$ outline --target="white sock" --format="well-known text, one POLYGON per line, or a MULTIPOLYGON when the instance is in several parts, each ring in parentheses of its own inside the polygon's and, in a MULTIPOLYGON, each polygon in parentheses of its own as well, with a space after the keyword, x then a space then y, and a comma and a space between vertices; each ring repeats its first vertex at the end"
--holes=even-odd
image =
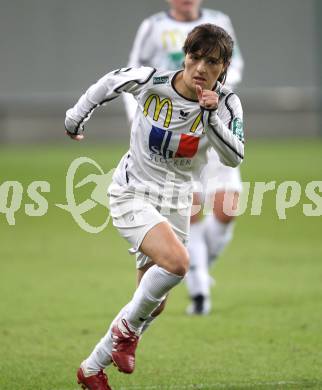
POLYGON ((111 331, 112 327, 117 320, 122 317, 125 316, 128 309, 128 305, 124 306, 112 322, 107 332, 103 338, 99 342, 95 347, 93 351, 90 355, 85 361, 84 364, 87 372, 91 374, 95 374, 100 370, 105 368, 112 363, 111 352, 112 354, 112 346, 111 331))
POLYGON ((203 221, 204 225, 204 232, 208 250, 210 260, 214 259, 221 253, 231 240, 233 235, 234 226, 234 222, 224 223, 220 222, 216 217, 212 215, 208 215, 203 221))
POLYGON ((157 317, 158 316, 155 316, 149 315, 144 323, 141 331, 141 335, 148 329, 151 324, 157 317))
MULTIPOLYGON (((144 323, 141 331, 141 335, 145 332, 154 320, 158 317, 160 313, 158 315, 154 315, 153 317, 154 312, 152 312, 152 314, 148 316, 145 322, 144 323)), ((160 305, 165 301, 166 301, 167 297, 168 296, 164 296, 161 301, 161 302, 157 308, 153 311, 157 310, 160 305)))
POLYGON ((87 373, 95 374, 100 370, 106 368, 112 361, 111 357, 112 349, 112 345, 111 330, 115 322, 120 318, 126 318, 131 328, 137 332, 141 330, 146 322, 146 329, 156 317, 149 316, 163 300, 167 292, 184 278, 171 273, 156 265, 154 265, 146 271, 130 303, 124 306, 112 322, 106 334, 95 347, 93 351, 84 363, 87 373), (143 321, 139 318, 146 319, 143 321))
POLYGON ((190 267, 185 279, 189 295, 192 297, 199 295, 209 296, 210 292, 210 284, 208 266, 208 250, 204 232, 204 225, 203 221, 191 224, 189 240, 187 248, 189 253, 190 261, 190 267))
POLYGON ((135 329, 136 332, 140 332, 145 322, 151 314, 159 305, 162 301, 167 293, 183 279, 183 277, 172 273, 156 265, 154 265, 148 269, 143 276, 137 289, 129 305, 125 318, 131 327, 135 329))

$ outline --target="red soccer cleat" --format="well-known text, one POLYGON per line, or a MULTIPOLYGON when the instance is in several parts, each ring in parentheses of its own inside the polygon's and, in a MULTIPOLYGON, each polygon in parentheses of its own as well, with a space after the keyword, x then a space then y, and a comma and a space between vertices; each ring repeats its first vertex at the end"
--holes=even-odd
POLYGON ((120 371, 129 374, 133 372, 135 367, 135 353, 137 346, 139 338, 134 332, 130 330, 129 326, 126 320, 122 319, 120 324, 122 331, 117 322, 112 328, 112 338, 113 342, 112 357, 114 363, 120 371))
POLYGON ((106 374, 101 370, 96 374, 88 376, 85 376, 83 369, 80 367, 77 372, 77 380, 78 384, 83 388, 81 389, 96 390, 112 390, 108 383, 108 379, 106 374))

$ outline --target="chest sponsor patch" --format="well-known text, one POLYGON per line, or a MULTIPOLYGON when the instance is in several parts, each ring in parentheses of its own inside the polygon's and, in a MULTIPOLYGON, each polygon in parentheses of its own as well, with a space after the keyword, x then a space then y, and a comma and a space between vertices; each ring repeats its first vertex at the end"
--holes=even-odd
POLYGON ((163 156, 165 158, 193 158, 197 152, 199 143, 199 138, 191 135, 183 134, 179 134, 169 131, 164 130, 158 127, 152 126, 149 137, 149 148, 152 153, 163 156))
POLYGON ((153 83, 154 85, 163 84, 168 84, 169 82, 169 77, 167 76, 161 76, 159 77, 153 77, 153 83))

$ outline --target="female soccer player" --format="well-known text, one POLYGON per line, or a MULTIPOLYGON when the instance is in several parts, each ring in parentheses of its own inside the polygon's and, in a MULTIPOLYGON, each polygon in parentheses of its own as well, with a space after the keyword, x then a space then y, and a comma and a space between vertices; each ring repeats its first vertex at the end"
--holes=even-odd
POLYGON ((185 60, 184 69, 179 71, 160 71, 153 68, 143 67, 137 69, 125 68, 110 72, 89 88, 66 114, 65 125, 67 135, 76 140, 83 140, 83 125, 94 109, 126 92, 133 94, 139 104, 132 125, 129 151, 122 158, 113 177, 113 181, 108 190, 110 199, 110 209, 114 225, 132 246, 131 253, 136 253, 139 284, 131 300, 113 320, 107 333, 96 346, 93 352, 81 365, 77 373, 78 381, 82 387, 92 390, 111 390, 104 370, 112 361, 122 373, 132 373, 135 366, 135 350, 144 329, 163 309, 166 298, 171 289, 181 282, 189 267, 188 253, 184 245, 187 241, 192 199, 192 171, 197 159, 205 159, 208 148, 214 147, 224 165, 238 166, 244 158, 243 133, 234 131, 232 125, 236 119, 242 122, 242 108, 239 98, 222 85, 232 56, 233 40, 222 28, 209 24, 197 26, 189 35, 184 44, 185 60), (225 103, 229 97, 229 107, 225 103))
MULTIPOLYGON (((210 290, 212 279, 209 274, 210 268, 213 263, 232 239, 235 219, 234 212, 242 186, 239 168, 234 168, 223 165, 220 161, 217 152, 213 149, 208 153, 206 166, 196 164, 193 171, 193 178, 202 185, 195 188, 194 203, 198 205, 205 204, 208 212, 205 218, 201 218, 202 212, 191 217, 191 232, 188 247, 190 262, 190 268, 185 278, 191 301, 187 309, 188 314, 204 315, 209 313, 211 309, 211 297, 210 290)), ((209 23, 222 27, 234 39, 234 49, 225 84, 233 88, 241 81, 244 63, 236 38, 233 26, 229 16, 220 11, 201 7, 202 0, 167 0, 170 9, 150 16, 143 20, 137 32, 132 48, 128 64, 129 67, 150 66, 170 70, 181 70, 184 57, 184 53, 182 49, 187 34, 195 27, 200 24, 209 23)), ((132 121, 137 107, 136 99, 130 94, 123 94, 127 114, 130 122, 132 121)), ((241 125, 236 122, 234 126, 241 125)))

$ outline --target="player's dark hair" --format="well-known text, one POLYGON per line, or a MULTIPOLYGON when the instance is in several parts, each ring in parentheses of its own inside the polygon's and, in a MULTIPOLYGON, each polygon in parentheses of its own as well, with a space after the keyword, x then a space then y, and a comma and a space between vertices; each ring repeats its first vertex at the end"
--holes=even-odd
MULTIPOLYGON (((201 56, 207 56, 215 50, 218 50, 219 54, 219 58, 223 60, 224 65, 229 65, 231 61, 233 50, 234 43, 231 37, 225 30, 218 26, 211 24, 203 24, 194 28, 188 35, 183 46, 183 50, 185 54, 189 54, 199 52, 201 56)), ((218 81, 224 83, 226 79, 227 67, 226 71, 222 73, 218 81)))

